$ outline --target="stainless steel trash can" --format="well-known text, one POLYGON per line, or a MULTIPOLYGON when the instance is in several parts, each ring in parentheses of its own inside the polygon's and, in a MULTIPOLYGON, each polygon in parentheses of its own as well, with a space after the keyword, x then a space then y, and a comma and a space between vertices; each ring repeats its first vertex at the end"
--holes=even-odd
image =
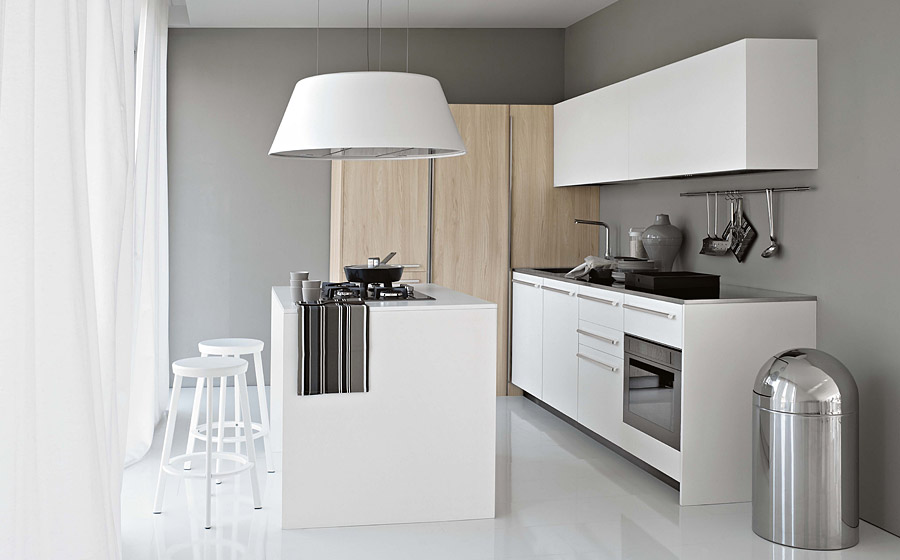
POLYGON ((848 548, 858 543, 858 389, 850 372, 835 358, 818 350, 801 348, 784 352, 770 359, 761 369, 754 386, 753 405, 752 522, 754 533, 778 544, 806 549, 829 550, 848 548))

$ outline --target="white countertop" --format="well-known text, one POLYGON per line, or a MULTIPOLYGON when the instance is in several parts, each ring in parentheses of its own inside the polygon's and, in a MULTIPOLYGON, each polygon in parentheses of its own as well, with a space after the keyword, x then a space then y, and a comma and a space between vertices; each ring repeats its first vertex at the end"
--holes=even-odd
MULTIPOLYGON (((435 298, 431 300, 365 301, 371 312, 411 310, 477 309, 482 308, 496 308, 496 304, 459 292, 452 290, 436 284, 423 284, 415 286, 415 290, 435 298)), ((273 286, 272 290, 284 312, 296 314, 299 306, 290 301, 290 288, 286 286, 273 286)))

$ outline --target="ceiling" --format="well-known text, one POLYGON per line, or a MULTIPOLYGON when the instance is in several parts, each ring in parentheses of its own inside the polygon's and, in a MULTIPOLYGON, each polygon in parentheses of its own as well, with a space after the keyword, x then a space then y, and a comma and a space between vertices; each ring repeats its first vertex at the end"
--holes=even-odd
MULTIPOLYGON (((419 28, 565 28, 611 4, 617 0, 409 0, 410 27, 419 28)), ((316 27, 317 0, 170 0, 170 27, 316 27)), ((366 28, 366 0, 320 0, 320 27, 366 28)), ((407 0, 383 0, 384 27, 406 27, 407 0)), ((370 0, 370 26, 379 27, 379 0, 370 0)))

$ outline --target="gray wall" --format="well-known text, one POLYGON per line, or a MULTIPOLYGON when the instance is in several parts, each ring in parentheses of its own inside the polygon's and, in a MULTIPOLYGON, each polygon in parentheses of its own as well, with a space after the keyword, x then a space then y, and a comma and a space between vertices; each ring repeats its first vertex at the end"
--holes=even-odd
MULTIPOLYGON (((289 270, 310 270, 312 278, 327 278, 329 247, 330 165, 326 162, 312 162, 268 157, 267 152, 296 80, 316 73, 315 29, 169 29, 168 104, 170 257, 170 353, 172 360, 197 354, 196 342, 206 338, 236 336, 259 338, 268 343, 263 362, 269 365, 270 286, 287 284, 289 270)), ((410 35, 410 70, 438 77, 451 103, 554 103, 563 99, 563 30, 412 30, 410 35)), ((322 73, 365 69, 365 30, 322 30, 319 62, 322 73)), ((388 29, 383 37, 385 71, 405 68, 405 32, 388 29)), ((370 33, 372 70, 378 68, 378 32, 370 33)))
MULTIPOLYGON (((745 37, 818 38, 819 46, 820 168, 816 171, 668 181, 601 187, 601 218, 620 225, 620 231, 650 224, 655 213, 666 212, 686 233, 678 267, 719 274, 730 283, 819 295, 818 347, 839 357, 855 375, 861 392, 861 511, 863 519, 900 534, 900 479, 895 475, 900 461, 900 362, 897 349, 900 308, 897 286, 900 270, 897 245, 900 165, 900 66, 897 61, 900 53, 900 3, 895 0, 755 0, 622 0, 565 30, 566 97, 571 97, 745 37), (813 184, 818 191, 778 196, 776 234, 784 244, 780 257, 765 261, 758 256, 766 244, 758 240, 747 263, 739 264, 733 259, 697 255, 706 228, 703 198, 678 198, 681 191, 813 184)), ((766 230, 765 197, 756 195, 748 200, 750 217, 759 232, 766 230)), ((619 235, 623 250, 628 239, 619 235)))

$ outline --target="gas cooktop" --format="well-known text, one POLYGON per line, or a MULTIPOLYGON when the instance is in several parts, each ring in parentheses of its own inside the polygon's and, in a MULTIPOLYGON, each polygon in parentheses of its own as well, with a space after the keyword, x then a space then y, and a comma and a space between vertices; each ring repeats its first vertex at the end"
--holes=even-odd
POLYGON ((326 281, 322 286, 322 297, 324 301, 375 300, 379 301, 402 300, 433 300, 433 297, 417 292, 412 285, 406 284, 385 285, 381 284, 364 284, 353 282, 331 283, 326 281))

